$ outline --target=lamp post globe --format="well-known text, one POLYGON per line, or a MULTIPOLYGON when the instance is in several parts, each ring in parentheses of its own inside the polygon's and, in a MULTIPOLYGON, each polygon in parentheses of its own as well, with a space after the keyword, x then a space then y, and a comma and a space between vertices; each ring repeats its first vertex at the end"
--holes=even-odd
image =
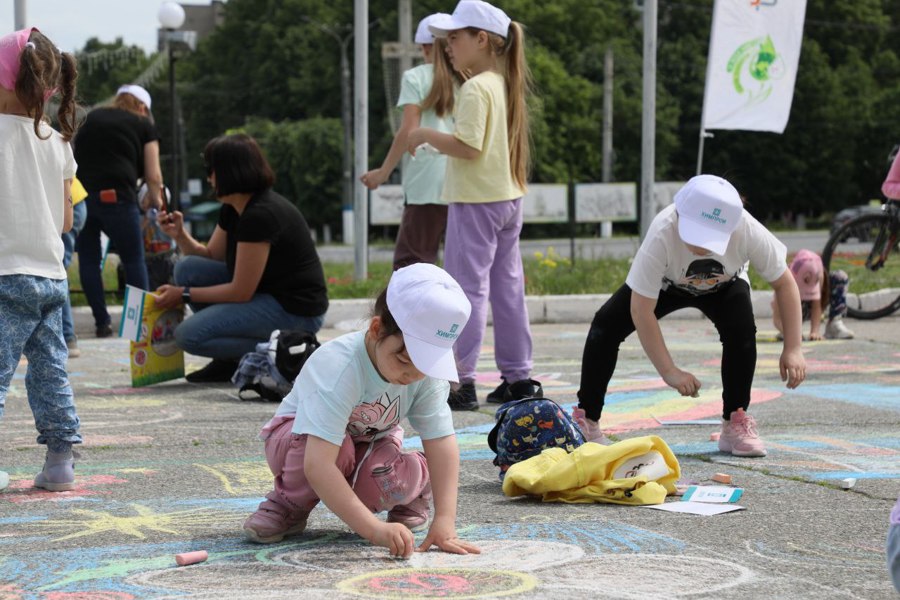
POLYGON ((163 28, 171 30, 177 29, 181 27, 185 20, 185 12, 182 6, 176 2, 168 1, 162 3, 158 12, 158 19, 163 28))

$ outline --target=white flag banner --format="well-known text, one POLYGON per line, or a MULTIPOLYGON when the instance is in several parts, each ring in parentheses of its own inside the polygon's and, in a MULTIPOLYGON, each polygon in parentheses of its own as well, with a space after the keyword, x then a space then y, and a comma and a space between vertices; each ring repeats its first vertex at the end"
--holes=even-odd
POLYGON ((806 0, 715 0, 714 6, 703 111, 702 126, 704 130, 725 129, 783 132, 789 117, 801 48, 806 4, 806 0))

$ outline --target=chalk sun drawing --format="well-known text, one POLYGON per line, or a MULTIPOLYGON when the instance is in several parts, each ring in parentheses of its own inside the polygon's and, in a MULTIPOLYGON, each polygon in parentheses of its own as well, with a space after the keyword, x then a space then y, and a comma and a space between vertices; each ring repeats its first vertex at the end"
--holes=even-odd
POLYGON ((147 532, 167 533, 173 535, 183 535, 192 528, 214 525, 220 523, 225 519, 235 518, 232 513, 201 508, 163 513, 157 512, 150 508, 139 504, 130 504, 130 508, 135 514, 121 515, 110 512, 81 509, 73 509, 67 512, 72 518, 51 519, 34 523, 36 527, 46 529, 53 533, 78 530, 54 539, 61 541, 108 533, 115 533, 145 540, 147 532))

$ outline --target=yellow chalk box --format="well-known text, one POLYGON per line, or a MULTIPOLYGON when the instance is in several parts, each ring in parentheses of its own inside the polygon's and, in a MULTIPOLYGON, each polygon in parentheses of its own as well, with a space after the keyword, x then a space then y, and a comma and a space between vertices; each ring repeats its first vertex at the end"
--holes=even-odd
POLYGON ((139 288, 127 286, 119 335, 130 340, 130 362, 133 387, 140 387, 184 377, 184 353, 175 343, 175 329, 184 319, 184 309, 182 305, 172 308, 162 308, 155 305, 156 296, 139 288))

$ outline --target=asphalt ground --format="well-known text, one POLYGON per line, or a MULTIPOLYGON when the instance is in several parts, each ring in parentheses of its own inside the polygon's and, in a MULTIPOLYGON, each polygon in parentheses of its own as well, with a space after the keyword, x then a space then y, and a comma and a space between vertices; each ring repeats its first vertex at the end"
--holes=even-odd
MULTIPOLYGON (((30 488, 42 460, 24 390, 24 366, 17 372, 0 429, 0 467, 10 472, 12 484, 0 497, 0 598, 63 600, 153 598, 483 598, 894 598, 883 551, 889 512, 900 491, 900 318, 848 323, 859 334, 856 340, 805 343, 809 378, 797 391, 787 391, 777 376, 780 347, 769 322, 759 322, 758 366, 751 408, 770 453, 766 458, 736 458, 720 453, 710 438, 721 410, 720 345, 712 325, 703 320, 668 318, 661 323, 677 363, 699 376, 704 385, 700 398, 681 398, 658 379, 634 335, 624 343, 602 423, 618 439, 649 434, 660 435, 678 456, 684 479, 705 483, 717 472, 727 472, 744 492, 741 511, 707 517, 604 504, 566 505, 503 496, 485 434, 493 422, 493 405, 470 413, 453 413, 462 453, 458 526, 460 537, 480 543, 483 554, 462 557, 432 552, 397 561, 355 535, 321 504, 313 513, 304 535, 264 547, 243 541, 240 525, 272 485, 257 432, 275 411, 274 403, 240 401, 231 386, 190 384, 182 380, 136 389, 130 387, 128 343, 119 339, 80 338, 83 355, 68 362, 84 436, 74 492, 52 493, 30 488), (176 567, 175 553, 206 549, 210 559, 198 565, 176 567), (839 482, 851 476, 858 481, 851 490, 841 490, 839 482), (702 421, 689 425, 667 425, 674 420, 702 421)), ((535 373, 547 395, 570 407, 575 401, 586 324, 533 326, 535 373)), ((479 367, 478 391, 482 399, 498 382, 489 331, 479 367)), ((187 356, 188 371, 204 365, 205 359, 187 356)), ((407 447, 419 445, 414 431, 407 429, 407 447)), ((322 340, 343 332, 324 329, 322 340)))

